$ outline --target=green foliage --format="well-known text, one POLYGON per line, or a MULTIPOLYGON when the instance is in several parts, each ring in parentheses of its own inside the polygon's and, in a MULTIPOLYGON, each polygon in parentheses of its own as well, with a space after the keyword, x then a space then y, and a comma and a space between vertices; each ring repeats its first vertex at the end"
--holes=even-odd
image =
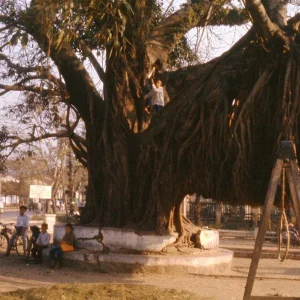
POLYGON ((184 66, 193 65, 197 63, 198 59, 197 55, 193 52, 186 38, 185 35, 175 47, 171 53, 170 52, 169 59, 168 63, 170 67, 171 68, 179 68, 184 66))
POLYGON ((60 49, 64 43, 72 42, 76 46, 77 39, 83 39, 89 44, 92 49, 100 47, 118 48, 122 47, 124 35, 128 19, 132 18, 133 14, 133 10, 129 1, 124 0, 114 1, 86 0, 82 1, 74 0, 59 1, 49 0, 39 0, 31 3, 36 20, 45 20, 41 25, 51 43, 60 49))
MULTIPOLYGON (((141 1, 120 0, 116 1, 96 0, 67 0, 63 1, 53 0, 32 0, 27 15, 21 6, 16 6, 12 0, 7 2, 9 14, 12 16, 17 12, 19 17, 24 15, 24 22, 34 22, 44 34, 47 38, 49 46, 48 55, 52 46, 59 50, 66 43, 71 43, 75 50, 80 50, 79 44, 79 40, 84 40, 87 45, 92 49, 97 50, 107 50, 108 57, 115 57, 126 51, 127 47, 131 48, 134 43, 138 43, 140 48, 142 40, 141 33, 145 39, 151 30, 155 28, 162 20, 174 12, 174 7, 170 5, 166 13, 163 8, 164 3, 160 0, 150 0, 145 2, 141 1), (139 27, 135 27, 136 19, 140 19, 139 27), (143 20, 139 12, 144 9, 143 16, 143 20), (134 36, 138 40, 131 40, 134 36), (142 34, 137 28, 144 31, 142 34), (141 5, 147 6, 141 9, 141 5)), ((183 66, 195 61, 191 49, 184 38, 176 48, 170 58, 171 66, 183 66)), ((9 46, 16 46, 19 42, 23 49, 27 46, 29 41, 28 34, 20 29, 19 29, 10 36, 9 46)))
MULTIPOLYGON (((190 44, 184 35, 179 42, 174 48, 172 52, 169 55, 168 64, 168 68, 172 69, 175 68, 186 67, 184 66, 192 65, 198 62, 198 57, 193 51, 190 44)), ((166 13, 163 9, 163 1, 155 1, 155 4, 153 8, 153 13, 150 28, 153 29, 161 22, 167 17, 174 13, 175 9, 171 4, 166 13)), ((191 19, 194 17, 194 14, 190 14, 189 17, 191 19)), ((172 31, 175 32, 176 28, 172 31)), ((192 20, 187 21, 189 22, 192 20)), ((179 30, 181 29, 176 29, 179 30)))

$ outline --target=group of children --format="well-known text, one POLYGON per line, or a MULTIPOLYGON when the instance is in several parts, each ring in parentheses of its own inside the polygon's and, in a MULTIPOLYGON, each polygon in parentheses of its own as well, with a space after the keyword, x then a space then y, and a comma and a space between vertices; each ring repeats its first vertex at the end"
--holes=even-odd
MULTIPOLYGON (((32 233, 29 244, 33 246, 31 250, 32 255, 35 259, 36 263, 43 263, 43 257, 42 253, 44 248, 49 248, 50 262, 50 268, 60 268, 63 252, 69 252, 74 251, 74 242, 75 240, 73 232, 73 228, 72 224, 66 224, 65 229, 65 234, 59 244, 53 246, 50 248, 50 239, 51 237, 49 233, 47 232, 48 228, 48 223, 43 223, 40 230, 37 226, 30 226, 32 233)), ((17 218, 16 226, 15 227, 15 231, 10 238, 6 256, 9 256, 15 240, 18 236, 22 236, 23 244, 24 255, 26 255, 27 249, 27 232, 29 225, 29 217, 25 214, 27 207, 23 204, 20 208, 20 212, 17 218)))
MULTIPOLYGON (((50 261, 50 268, 60 268, 61 264, 61 259, 64 252, 69 252, 74 251, 74 240, 73 228, 72 224, 66 224, 65 229, 66 231, 61 242, 57 245, 53 245, 49 251, 50 261)), ((41 231, 36 238, 35 230, 32 226, 31 229, 33 233, 31 238, 33 242, 33 246, 31 250, 32 256, 35 259, 36 263, 43 263, 43 257, 42 253, 44 248, 49 248, 51 235, 47 232, 48 228, 48 224, 44 223, 41 226, 41 231)))

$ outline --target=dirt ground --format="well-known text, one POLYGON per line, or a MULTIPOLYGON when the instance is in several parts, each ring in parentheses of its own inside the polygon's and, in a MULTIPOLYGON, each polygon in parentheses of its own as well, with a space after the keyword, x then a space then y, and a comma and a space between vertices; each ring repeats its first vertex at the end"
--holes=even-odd
MULTIPOLYGON (((51 270, 44 266, 37 265, 30 263, 26 265, 23 258, 12 254, 10 257, 0 257, 0 292, 12 291, 18 289, 23 289, 47 285, 52 285, 56 283, 116 283, 146 285, 150 285, 162 288, 166 288, 190 291, 202 297, 219 300, 242 299, 243 294, 250 263, 250 259, 238 258, 234 258, 232 268, 229 273, 219 276, 206 276, 193 274, 183 275, 166 275, 144 274, 106 274, 93 272, 79 271, 69 268, 64 268, 57 270, 51 270)), ((288 260, 282 263, 274 259, 261 259, 252 295, 274 295, 289 296, 300 297, 300 261, 292 260, 288 260)))

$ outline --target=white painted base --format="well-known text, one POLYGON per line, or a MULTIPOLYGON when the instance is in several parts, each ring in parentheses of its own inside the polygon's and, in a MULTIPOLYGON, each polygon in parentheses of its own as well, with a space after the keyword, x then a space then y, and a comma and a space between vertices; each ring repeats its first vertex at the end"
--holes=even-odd
MULTIPOLYGON (((79 248, 83 248, 92 251, 126 252, 128 251, 147 252, 159 252, 166 246, 175 242, 177 237, 174 235, 160 235, 141 233, 136 233, 135 231, 131 230, 112 228, 102 228, 83 226, 74 226, 74 234, 76 238, 76 246, 79 248)), ((65 232, 65 225, 55 225, 54 234, 54 242, 57 242, 61 240, 65 232)))
MULTIPOLYGON (((158 253, 166 246, 176 241, 176 236, 170 235, 159 236, 152 233, 137 233, 132 230, 128 230, 112 228, 102 228, 83 226, 74 226, 74 233, 76 240, 77 250, 73 252, 64 253, 64 261, 68 264, 85 268, 89 270, 94 269, 103 272, 137 272, 172 273, 176 272, 183 273, 213 274, 226 272, 230 269, 234 252, 222 249, 217 249, 219 245, 219 236, 218 231, 203 229, 198 235, 199 244, 202 249, 214 249, 206 251, 198 250, 194 253, 188 254, 176 253, 162 254, 158 253)), ((54 225, 54 242, 60 241, 65 233, 65 225, 54 225)), ((49 255, 47 250, 45 256, 49 255)))
POLYGON ((108 253, 86 253, 85 250, 81 250, 63 254, 67 264, 71 263, 74 267, 78 266, 89 270, 94 269, 102 272, 125 273, 157 273, 161 274, 168 273, 176 274, 174 273, 203 274, 222 274, 228 272, 231 268, 233 256, 233 252, 225 249, 220 249, 216 250, 202 251, 200 253, 188 255, 141 255, 137 254, 133 255, 128 254, 108 253))
MULTIPOLYGON (((153 233, 137 233, 133 230, 128 229, 108 228, 101 228, 86 226, 74 226, 74 234, 76 238, 76 246, 80 249, 86 249, 92 251, 101 251, 121 253, 130 251, 145 252, 160 252, 165 247, 175 242, 177 237, 176 235, 156 235, 153 233)), ((219 249, 219 230, 202 229, 196 236, 196 247, 206 250, 219 249)), ((65 225, 54 225, 54 242, 60 241, 65 233, 65 225)))
POLYGON ((209 250, 218 249, 219 247, 219 232, 218 230, 204 229, 200 229, 202 230, 198 232, 196 236, 196 245, 197 247, 205 250, 209 250))

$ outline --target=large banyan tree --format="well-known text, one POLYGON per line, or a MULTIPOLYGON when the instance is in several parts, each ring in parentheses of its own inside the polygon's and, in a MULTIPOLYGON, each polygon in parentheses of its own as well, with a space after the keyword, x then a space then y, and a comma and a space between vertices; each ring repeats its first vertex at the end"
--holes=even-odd
MULTIPOLYGON (((66 126, 54 133, 45 133, 41 136, 30 135, 30 140, 54 136, 69 137, 78 160, 86 166, 89 176, 87 203, 83 222, 96 222, 102 226, 126 227, 155 230, 159 233, 169 230, 184 233, 184 220, 181 215, 181 205, 184 194, 197 193, 223 202, 259 204, 263 203, 278 144, 280 140, 293 140, 297 145, 299 140, 300 86, 300 38, 299 34, 300 14, 287 19, 287 0, 245 0, 243 8, 236 8, 230 0, 201 0, 189 1, 178 10, 166 16, 159 15, 158 3, 154 0, 64 0, 32 0, 23 5, 17 1, 2 1, 1 13, 1 61, 3 74, 10 78, 10 83, 0 85, 3 94, 10 90, 21 90, 28 94, 35 93, 43 100, 42 109, 58 109, 59 102, 67 106, 65 117, 66 126), (170 71, 166 68, 157 68, 155 76, 163 81, 170 102, 161 111, 149 118, 143 114, 144 102, 144 82, 148 71, 157 60, 167 67, 169 56, 187 32, 193 27, 241 24, 250 21, 249 30, 229 51, 208 62, 170 71), (24 65, 9 58, 8 45, 16 44, 17 39, 24 46, 34 41, 36 54, 24 65), (103 83, 103 94, 98 91, 86 65, 86 59, 93 65, 96 74, 103 83), (82 121, 85 126, 85 137, 80 136, 75 128, 82 121), (104 51, 105 68, 101 67, 96 51, 104 51), (57 67, 57 73, 50 73, 48 66, 49 61, 57 67), (71 121, 70 115, 77 117, 71 121)), ((10 139, 9 134, 3 131, 1 136, 3 145, 10 139)))

